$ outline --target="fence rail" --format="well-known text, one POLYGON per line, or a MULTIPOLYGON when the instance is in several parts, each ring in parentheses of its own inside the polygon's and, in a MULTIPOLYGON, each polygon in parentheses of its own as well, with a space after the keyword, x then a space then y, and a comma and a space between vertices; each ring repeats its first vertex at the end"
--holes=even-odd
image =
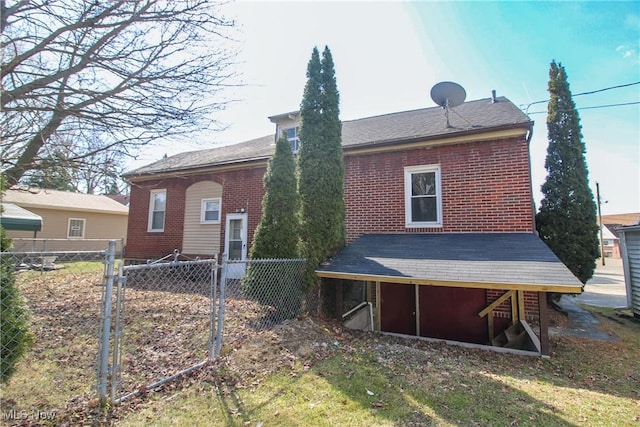
MULTIPOLYGON (((110 241, 114 241, 114 239, 66 239, 44 238, 12 238, 12 252, 34 252, 38 253, 59 252, 94 252, 99 251, 104 252, 108 246, 110 241)), ((122 257, 124 246, 124 239, 115 239, 116 243, 116 253, 117 257, 122 257)))

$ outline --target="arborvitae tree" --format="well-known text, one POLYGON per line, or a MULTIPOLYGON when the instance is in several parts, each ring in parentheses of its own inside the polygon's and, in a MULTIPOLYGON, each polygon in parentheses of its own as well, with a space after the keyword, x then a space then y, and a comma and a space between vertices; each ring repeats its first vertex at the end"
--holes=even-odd
POLYGON ((554 61, 550 65, 548 90, 550 94, 547 121, 549 142, 545 164, 548 174, 545 182, 542 186, 543 199, 536 219, 539 235, 558 257, 572 272, 580 280, 585 283, 592 277, 599 254, 596 207, 593 194, 588 184, 588 170, 585 158, 586 149, 582 140, 580 120, 572 96, 564 67, 554 61))
MULTIPOLYGON (((339 95, 336 82, 333 60, 329 48, 325 46, 321 62, 318 50, 314 47, 307 71, 307 79, 300 111, 301 117, 299 171, 298 187, 301 203, 301 227, 302 253, 307 259, 310 273, 326 258, 334 254, 344 245, 346 232, 344 223, 345 213, 343 194, 344 166, 341 142, 341 123, 339 117, 339 95)), ((308 278, 312 280, 314 275, 310 274, 308 278)))
MULTIPOLYGON (((299 257, 298 244, 298 201, 295 162, 290 143, 284 135, 277 140, 275 154, 271 160, 264 178, 265 194, 262 205, 262 219, 256 230, 250 254, 252 260, 271 258, 295 258, 299 257)), ((302 305, 302 284, 297 275, 292 275, 290 265, 286 263, 276 264, 255 262, 250 264, 244 279, 244 288, 247 295, 263 304, 275 308, 270 314, 273 321, 279 321, 297 316, 302 305)))
POLYGON ((268 168, 264 178, 264 184, 266 192, 262 204, 262 216, 261 221, 256 230, 249 258, 255 259, 274 258, 298 258, 298 237, 297 216, 298 202, 295 163, 290 143, 285 136, 281 136, 276 143, 275 156, 270 160, 268 168))
MULTIPOLYGON (((9 257, 0 257, 0 383, 7 383, 16 370, 16 365, 19 360, 30 348, 34 340, 33 336, 28 327, 28 310, 19 290, 15 285, 14 264, 9 257)), ((11 240, 6 236, 4 228, 0 227, 0 253, 11 249, 11 240)), ((0 175, 0 197, 4 191, 4 178, 0 175)))

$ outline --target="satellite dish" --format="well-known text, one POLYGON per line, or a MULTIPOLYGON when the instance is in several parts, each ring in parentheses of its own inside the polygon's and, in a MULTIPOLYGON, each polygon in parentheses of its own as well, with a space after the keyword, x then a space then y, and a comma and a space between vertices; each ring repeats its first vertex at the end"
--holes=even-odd
POLYGON ((457 83, 444 81, 436 84, 431 90, 431 98, 436 104, 444 108, 451 107, 455 107, 463 103, 466 97, 466 93, 463 87, 457 83))
POLYGON ((433 101, 438 105, 445 109, 445 113, 447 122, 447 127, 451 127, 449 121, 449 108, 455 107, 463 103, 466 97, 466 93, 463 87, 457 83, 445 81, 438 83, 432 87, 430 94, 433 101))

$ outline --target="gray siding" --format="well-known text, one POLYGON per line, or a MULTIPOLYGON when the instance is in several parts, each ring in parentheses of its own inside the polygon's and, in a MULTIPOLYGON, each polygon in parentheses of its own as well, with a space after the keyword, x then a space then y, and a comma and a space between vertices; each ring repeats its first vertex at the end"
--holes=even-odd
POLYGON ((635 315, 640 316, 640 226, 634 226, 630 227, 624 227, 620 229, 621 233, 621 246, 623 261, 628 304, 635 315))
POLYGON ((222 186, 216 182, 210 181, 201 181, 192 185, 186 190, 185 211, 182 252, 185 254, 202 255, 216 255, 220 250, 221 228, 221 221, 216 224, 201 224, 201 213, 202 199, 217 198, 222 198, 222 186))

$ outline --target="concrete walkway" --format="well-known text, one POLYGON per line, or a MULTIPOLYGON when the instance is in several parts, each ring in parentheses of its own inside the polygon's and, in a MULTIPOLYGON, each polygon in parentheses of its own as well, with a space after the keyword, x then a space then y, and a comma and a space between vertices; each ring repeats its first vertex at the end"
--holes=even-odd
POLYGON ((602 266, 601 260, 598 260, 595 274, 587 283, 582 294, 572 299, 577 302, 596 306, 617 308, 622 307, 627 307, 627 300, 623 269, 623 264, 621 259, 605 258, 605 266, 602 266))
POLYGON ((549 327, 549 335, 565 335, 604 341, 617 341, 618 337, 609 335, 598 328, 600 322, 590 313, 578 304, 587 304, 596 306, 618 308, 627 306, 626 288, 624 280, 623 266, 621 259, 606 258, 604 267, 601 260, 597 260, 596 274, 586 284, 583 293, 577 296, 564 295, 561 299, 559 305, 568 312, 569 324, 564 327, 549 327))

